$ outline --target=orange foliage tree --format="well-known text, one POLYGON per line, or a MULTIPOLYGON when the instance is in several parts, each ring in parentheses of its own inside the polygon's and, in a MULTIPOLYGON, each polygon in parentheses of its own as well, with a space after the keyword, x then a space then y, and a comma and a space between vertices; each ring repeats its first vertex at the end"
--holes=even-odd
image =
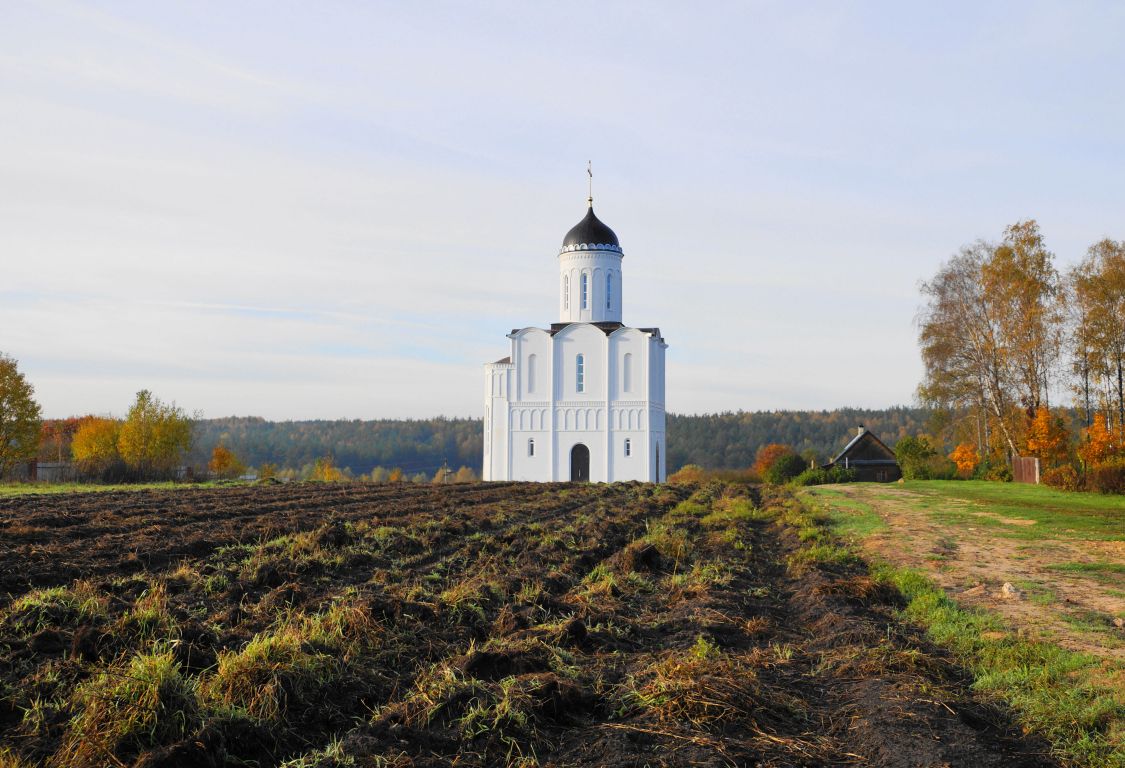
POLYGON ((762 446, 756 453, 753 471, 760 476, 763 476, 769 468, 781 458, 795 453, 791 447, 783 444, 772 443, 762 446))
POLYGON ((957 465, 958 474, 964 477, 970 477, 973 473, 980 462, 980 457, 975 444, 964 442, 957 446, 948 457, 957 465))
POLYGON ((232 478, 240 476, 245 470, 245 465, 224 445, 220 443, 214 447, 208 466, 209 471, 216 476, 222 478, 232 478))
POLYGON ((1052 416, 1048 407, 1040 406, 1036 411, 1029 428, 1027 438, 1027 450, 1031 454, 1039 457, 1042 462, 1048 466, 1056 466, 1067 461, 1069 445, 1067 431, 1061 420, 1052 416))
POLYGON ((1094 417, 1093 423, 1086 431, 1086 440, 1078 449, 1079 456, 1088 466, 1092 467, 1100 464, 1119 453, 1122 448, 1121 441, 1117 435, 1107 427, 1107 421, 1104 413, 1099 412, 1094 417))

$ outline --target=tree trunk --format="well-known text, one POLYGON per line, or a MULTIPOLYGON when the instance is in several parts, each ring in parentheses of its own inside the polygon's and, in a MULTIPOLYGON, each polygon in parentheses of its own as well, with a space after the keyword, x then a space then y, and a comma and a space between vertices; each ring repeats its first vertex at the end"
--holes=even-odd
POLYGON ((1119 353, 1117 356, 1117 426, 1125 433, 1125 391, 1122 391, 1122 357, 1119 353))

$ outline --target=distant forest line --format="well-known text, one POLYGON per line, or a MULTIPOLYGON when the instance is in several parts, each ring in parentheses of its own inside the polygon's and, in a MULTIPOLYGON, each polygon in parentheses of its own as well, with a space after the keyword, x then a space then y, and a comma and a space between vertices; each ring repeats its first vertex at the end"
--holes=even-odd
MULTIPOLYGON (((463 465, 480 472, 482 456, 482 422, 478 419, 437 418, 421 420, 359 420, 269 421, 255 416, 197 420, 190 464, 205 466, 215 445, 222 442, 244 462, 255 467, 267 462, 296 470, 309 466, 320 457, 331 456, 339 468, 349 468, 354 475, 369 473, 374 467, 400 468, 407 472, 432 474, 446 462, 454 470, 463 465)), ((931 411, 921 408, 897 407, 879 410, 847 408, 828 411, 741 412, 703 415, 667 415, 668 472, 673 472, 688 463, 722 470, 750 467, 758 448, 769 443, 786 443, 802 454, 814 454, 822 461, 839 452, 862 423, 892 447, 901 438, 927 432, 931 411)))

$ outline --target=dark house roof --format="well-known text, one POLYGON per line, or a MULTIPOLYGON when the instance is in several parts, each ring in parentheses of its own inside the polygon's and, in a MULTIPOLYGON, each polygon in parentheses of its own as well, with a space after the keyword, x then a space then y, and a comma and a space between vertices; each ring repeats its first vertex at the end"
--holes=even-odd
POLYGON ((839 464, 844 464, 850 467, 886 467, 897 466, 897 460, 893 451, 873 433, 865 428, 861 427, 858 433, 834 459, 824 466, 829 467, 839 464))
POLYGON ((619 241, 612 229, 598 219, 594 213, 591 202, 586 215, 580 222, 569 230, 563 241, 563 248, 576 245, 587 244, 620 246, 619 241))

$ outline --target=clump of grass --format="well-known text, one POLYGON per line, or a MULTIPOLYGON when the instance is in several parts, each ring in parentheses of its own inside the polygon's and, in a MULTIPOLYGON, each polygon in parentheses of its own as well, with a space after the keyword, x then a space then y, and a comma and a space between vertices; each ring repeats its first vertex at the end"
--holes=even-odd
POLYGON ((812 566, 830 567, 846 567, 860 564, 862 560, 851 549, 832 543, 818 543, 805 547, 795 552, 787 557, 787 563, 790 569, 795 575, 799 575, 812 566))
POLYGON ((18 754, 8 747, 0 747, 0 768, 30 768, 30 764, 24 761, 18 754))
POLYGON ((227 651, 219 654, 215 673, 203 682, 203 694, 208 701, 220 706, 244 711, 250 718, 263 723, 282 723, 301 718, 309 711, 326 705, 321 694, 351 676, 347 665, 355 658, 375 646, 382 636, 382 628, 352 590, 322 612, 311 616, 297 613, 283 616, 272 630, 257 634, 238 652, 227 651))
POLYGON ((30 634, 48 627, 72 627, 107 615, 107 598, 89 581, 81 580, 68 587, 55 587, 33 591, 15 600, 3 620, 18 631, 30 634))
POLYGON ((647 524, 647 531, 644 540, 656 547, 660 554, 672 561, 674 570, 691 556, 692 544, 687 531, 675 527, 664 521, 656 521, 647 524))
POLYGON ((315 705, 321 691, 327 689, 340 673, 340 661, 330 653, 311 649, 299 627, 290 623, 276 631, 256 634, 239 652, 223 652, 219 654, 215 674, 203 682, 203 693, 208 702, 245 711, 253 720, 266 723, 281 723, 315 705))
POLYGON ((760 513, 755 507, 751 499, 744 497, 722 497, 712 502, 711 511, 703 516, 700 521, 704 526, 713 527, 725 526, 734 522, 758 519, 760 513))
POLYGON ((513 764, 518 759, 534 755, 537 749, 549 748, 552 744, 546 726, 565 720, 571 715, 586 710, 585 694, 575 684, 550 672, 506 677, 494 683, 481 685, 455 724, 461 738, 468 741, 485 738, 495 751, 498 747, 505 755, 504 763, 513 764))
POLYGON ((170 651, 136 655, 122 668, 107 668, 76 689, 74 696, 75 716, 66 733, 62 746, 55 757, 55 765, 76 766, 118 764, 152 746, 181 740, 195 730, 200 720, 200 710, 195 681, 182 677, 179 665, 170 651))
MULTIPOLYGON (((346 752, 340 739, 334 738, 324 747, 284 761, 280 764, 278 768, 323 768, 327 766, 334 768, 349 768, 356 765, 356 758, 346 752)), ((374 765, 382 765, 378 761, 374 765)))
POLYGON ((119 630, 154 639, 168 638, 176 632, 176 621, 168 611, 166 586, 162 583, 156 583, 142 593, 135 601, 133 607, 119 619, 119 630))
POLYGON ((642 684, 635 683, 627 696, 627 705, 649 711, 661 722, 672 723, 689 722, 703 730, 720 731, 725 724, 740 720, 754 721, 792 710, 793 703, 764 690, 759 681, 756 667, 762 660, 753 654, 727 654, 705 637, 699 635, 694 645, 685 650, 669 653, 651 667, 642 684))

